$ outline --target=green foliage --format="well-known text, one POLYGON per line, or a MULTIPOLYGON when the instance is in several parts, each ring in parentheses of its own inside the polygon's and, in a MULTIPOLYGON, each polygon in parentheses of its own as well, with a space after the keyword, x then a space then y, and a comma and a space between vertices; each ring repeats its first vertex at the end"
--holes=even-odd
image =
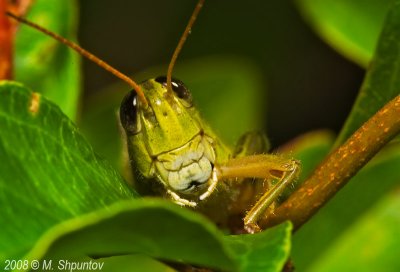
MULTIPOLYGON (((17 36, 15 50, 15 79, 30 86, 35 91, 43 94, 58 105, 68 117, 74 120, 76 119, 80 95, 80 59, 77 54, 52 38, 48 37, 37 31, 26 26, 20 26, 17 36)), ((58 1, 36 0, 30 9, 28 18, 32 21, 45 26, 50 26, 52 31, 57 33, 71 40, 76 40, 77 17, 78 17, 76 0, 64 1, 58 1)))
POLYGON ((72 123, 59 109, 40 95, 36 110, 31 107, 34 97, 30 91, 18 84, 10 82, 3 82, 0 86, 0 125, 2 129, 0 147, 1 160, 0 169, 0 181, 2 192, 0 196, 0 206, 7 208, 1 210, 0 224, 2 228, 2 234, 0 244, 0 257, 4 265, 4 259, 21 258, 48 229, 61 222, 107 206, 118 200, 131 198, 135 196, 127 186, 119 174, 95 154, 90 146, 80 134, 72 123))
POLYGON ((384 198, 375 206, 364 215, 360 219, 357 223, 352 226, 333 243, 330 249, 326 251, 316 263, 311 267, 310 271, 372 271, 399 271, 400 267, 400 263, 398 259, 398 255, 400 231, 400 198, 398 192, 384 198))
MULTIPOLYGON (((256 262, 263 271, 279 271, 282 267, 289 254, 291 225, 287 223, 263 233, 255 235, 225 236, 212 224, 199 215, 165 201, 157 199, 141 199, 134 201, 119 202, 107 208, 63 223, 50 230, 46 235, 42 237, 31 252, 27 255, 27 259, 78 259, 89 254, 89 256, 102 256, 140 253, 163 260, 187 263, 227 270, 253 271, 251 265, 256 262), (255 261, 262 258, 263 262, 255 261)), ((142 270, 138 266, 136 270, 142 270)))
POLYGON ((321 37, 334 48, 351 60, 365 67, 367 67, 372 58, 378 38, 382 28, 384 19, 390 4, 392 0, 368 0, 370 1, 358 0, 349 1, 343 0, 296 0, 299 8, 305 18, 321 37))
MULTIPOLYGON (((227 236, 201 215, 162 200, 141 198, 127 186, 119 173, 96 153, 106 157, 114 167, 118 165, 120 145, 116 114, 123 92, 114 92, 122 87, 118 84, 91 98, 83 111, 81 126, 90 144, 84 138, 76 127, 59 109, 74 120, 77 113, 80 80, 79 59, 74 53, 43 35, 22 26, 16 45, 16 79, 44 95, 37 97, 27 88, 18 83, 4 82, 0 84, 0 197, 2 234, 0 238, 0 259, 2 268, 5 259, 52 259, 89 260, 93 257, 102 257, 96 261, 105 263, 104 271, 174 271, 169 264, 189 264, 229 271, 280 271, 290 255, 299 271, 374 271, 390 267, 396 272, 400 265, 396 254, 400 247, 398 228, 400 223, 398 194, 389 194, 399 181, 400 150, 398 142, 390 144, 309 222, 295 234, 291 245, 291 224, 285 223, 258 234, 227 236)), ((400 77, 397 67, 400 60, 400 1, 396 0, 384 22, 388 1, 337 1, 297 0, 302 13, 324 39, 353 60, 364 65, 371 59, 382 26, 385 22, 372 63, 358 98, 336 143, 340 144, 355 130, 391 98, 399 93, 397 86, 400 77)), ((212 57, 177 65, 176 77, 187 78, 186 83, 194 93, 195 102, 202 113, 231 146, 242 131, 257 128, 265 113, 258 101, 265 100, 259 92, 262 81, 258 70, 244 60, 212 57)), ((305 134, 281 149, 302 161, 303 169, 300 181, 305 180, 332 148, 334 140, 331 134, 319 131, 305 134)), ((73 38, 76 22, 75 1, 61 1, 53 4, 43 0, 37 0, 29 18, 69 38, 73 38)), ((141 79, 164 73, 164 68, 155 68, 135 77, 141 79)))
POLYGON ((143 271, 166 272, 172 272, 176 271, 176 270, 165 264, 153 258, 149 257, 145 255, 135 254, 128 255, 116 256, 103 258, 96 260, 99 262, 104 262, 104 266, 102 271, 109 272, 119 271, 120 272, 129 272, 137 270, 143 271))
POLYGON ((398 68, 400 64, 400 11, 399 13, 400 5, 396 0, 391 8, 386 18, 377 46, 373 59, 364 80, 357 99, 354 104, 352 111, 348 117, 344 126, 336 141, 337 146, 342 143, 359 127, 371 116, 376 112, 384 105, 399 94, 399 88, 397 87, 400 83, 400 72, 398 68))

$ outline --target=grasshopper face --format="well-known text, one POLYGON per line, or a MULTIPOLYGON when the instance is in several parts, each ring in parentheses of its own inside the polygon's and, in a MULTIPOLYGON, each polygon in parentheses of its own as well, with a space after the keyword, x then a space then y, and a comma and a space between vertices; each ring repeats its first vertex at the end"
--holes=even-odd
POLYGON ((156 178, 166 189, 178 194, 195 195, 200 194, 209 186, 216 157, 216 153, 212 137, 208 133, 196 109, 192 104, 191 94, 181 81, 176 80, 172 81, 173 92, 167 92, 165 77, 160 77, 145 81, 140 85, 148 102, 148 107, 142 106, 133 91, 126 96, 121 105, 120 114, 121 122, 127 134, 130 157, 134 164, 145 178, 156 178))

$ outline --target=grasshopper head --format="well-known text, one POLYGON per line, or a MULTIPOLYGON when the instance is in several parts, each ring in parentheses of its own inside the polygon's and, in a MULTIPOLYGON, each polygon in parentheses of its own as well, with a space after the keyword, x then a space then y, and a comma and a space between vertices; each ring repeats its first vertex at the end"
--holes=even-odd
POLYGON ((191 195, 199 193, 205 189, 210 181, 215 158, 215 152, 212 138, 206 133, 199 115, 193 104, 190 92, 182 82, 174 79, 172 83, 172 93, 166 89, 166 77, 160 77, 148 80, 140 84, 147 101, 147 106, 142 105, 133 91, 126 96, 121 104, 120 113, 121 122, 127 134, 130 159, 143 176, 147 178, 156 178, 163 184, 165 188, 176 193, 191 195))

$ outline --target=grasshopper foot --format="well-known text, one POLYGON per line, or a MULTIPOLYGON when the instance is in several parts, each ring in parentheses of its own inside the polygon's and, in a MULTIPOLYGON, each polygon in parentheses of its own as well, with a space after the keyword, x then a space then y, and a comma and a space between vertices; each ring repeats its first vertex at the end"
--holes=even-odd
POLYGON ((262 231, 262 229, 255 223, 247 223, 249 224, 245 224, 244 227, 245 231, 249 234, 252 234, 257 233, 262 231))

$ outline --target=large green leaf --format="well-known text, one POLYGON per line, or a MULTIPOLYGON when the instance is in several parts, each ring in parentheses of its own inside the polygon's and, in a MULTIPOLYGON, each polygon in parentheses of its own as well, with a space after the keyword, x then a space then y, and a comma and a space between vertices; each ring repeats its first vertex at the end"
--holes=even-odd
MULTIPOLYGON (((80 88, 80 57, 73 51, 57 41, 25 25, 20 25, 17 35, 15 50, 15 79, 22 82, 34 90, 41 93, 60 106, 64 113, 74 120, 76 117, 79 104, 80 88)), ((39 24, 71 40, 75 40, 76 36, 77 22, 77 6, 75 0, 61 1, 35 0, 27 16, 30 20, 39 24)))
POLYGON ((383 106, 399 93, 400 77, 400 25, 400 1, 396 0, 391 7, 387 15, 384 25, 371 66, 369 68, 357 99, 350 114, 347 119, 336 142, 336 146, 342 143, 357 129, 383 106))
POLYGON ((351 60, 366 68, 371 59, 381 30, 383 25, 384 18, 387 12, 391 0, 354 0, 350 1, 344 0, 296 0, 297 3, 304 17, 323 39, 345 56, 351 60))
POLYGON ((26 252, 46 230, 58 223, 70 218, 107 206, 117 200, 130 198, 134 197, 134 193, 129 190, 118 173, 114 170, 108 164, 93 153, 92 149, 74 126, 57 107, 50 103, 44 98, 33 93, 16 83, 8 82, 1 82, 0 87, 0 174, 0 203, 1 209, 0 224, 1 228, 0 245, 0 259, 2 263, 5 258, 17 259, 23 256, 26 252))
MULTIPOLYGON (((262 129, 264 111, 263 104, 265 100, 261 91, 261 81, 258 69, 243 59, 212 57, 179 64, 175 70, 174 76, 184 81, 193 94, 195 103, 201 113, 221 137, 233 146, 241 134, 252 129, 262 129)), ((80 126, 85 134, 93 145, 96 151, 111 161, 114 166, 118 166, 121 147, 121 136, 118 129, 118 109, 123 97, 127 92, 126 86, 121 82, 91 96, 85 103, 80 126)), ((134 77, 139 82, 143 80, 165 74, 166 67, 155 67, 134 77)))
MULTIPOLYGON (((87 255, 92 256, 103 256, 140 253, 164 260, 182 263, 188 263, 230 271, 280 271, 289 255, 291 225, 287 223, 255 235, 225 236, 211 223, 201 216, 164 200, 152 199, 139 199, 134 201, 128 201, 117 203, 106 209, 65 222, 46 233, 32 251, 25 257, 29 260, 40 259, 54 260, 65 259, 75 260, 87 255)), ((141 271, 139 267, 133 271, 141 271)))
POLYGON ((225 242, 230 249, 234 252, 234 257, 239 267, 238 271, 249 271, 247 272, 260 271, 266 272, 273 271, 281 271, 288 257, 291 247, 290 238, 290 234, 292 230, 291 224, 287 223, 283 223, 277 227, 268 230, 258 234, 233 236, 224 237, 225 242))
POLYGON ((373 159, 367 166, 354 177, 352 181, 348 184, 308 222, 299 229, 294 236, 293 245, 293 258, 296 266, 299 270, 303 271, 307 268, 324 253, 335 240, 341 234, 359 219, 359 217, 371 207, 385 194, 397 186, 400 179, 400 172, 398 171, 400 163, 400 145, 398 143, 390 145, 373 159))
POLYGON ((382 271, 394 272, 400 270, 399 247, 400 249, 400 195, 398 192, 383 199, 372 209, 355 224, 348 229, 342 236, 337 239, 330 249, 325 252, 316 262, 309 271, 363 271, 367 272, 382 271))
POLYGON ((131 255, 126 255, 102 258, 95 261, 100 263, 104 262, 104 266, 101 271, 106 272, 116 272, 114 271, 123 272, 127 272, 138 271, 166 272, 171 272, 178 271, 164 264, 159 261, 145 255, 137 254, 133 254, 131 255))

